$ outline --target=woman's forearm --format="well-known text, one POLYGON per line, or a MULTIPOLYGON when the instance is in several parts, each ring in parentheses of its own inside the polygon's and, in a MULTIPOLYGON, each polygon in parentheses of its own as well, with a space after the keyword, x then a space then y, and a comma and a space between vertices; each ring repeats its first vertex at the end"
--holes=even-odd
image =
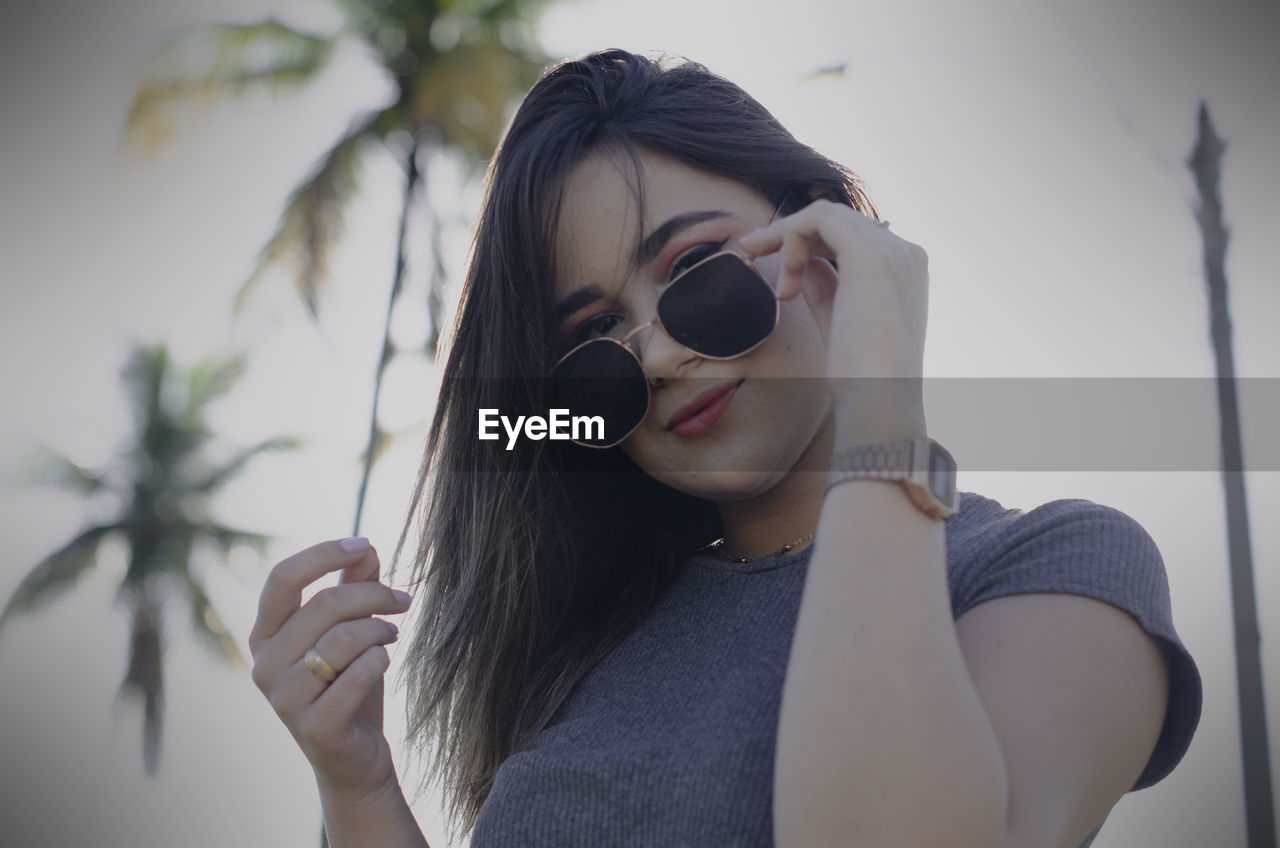
POLYGON ((834 486, 825 498, 791 651, 780 713, 774 788, 775 836, 779 847, 832 845, 1001 846, 1008 795, 1007 776, 997 740, 961 654, 952 617, 947 580, 943 523, 923 515, 897 483, 860 479, 834 486))
POLYGON ((324 824, 330 848, 429 848, 398 784, 394 783, 385 790, 374 796, 348 797, 327 789, 323 784, 319 785, 324 824))

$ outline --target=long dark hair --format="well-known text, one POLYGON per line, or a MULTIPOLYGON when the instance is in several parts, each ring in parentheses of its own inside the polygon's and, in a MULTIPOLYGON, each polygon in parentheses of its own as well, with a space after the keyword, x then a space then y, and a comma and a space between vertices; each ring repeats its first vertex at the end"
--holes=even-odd
POLYGON ((550 313, 556 263, 553 251, 565 177, 587 153, 608 145, 636 158, 639 148, 662 154, 709 173, 734 179, 787 213, 822 195, 875 215, 854 174, 794 139, 766 109, 735 85, 693 62, 667 63, 613 49, 555 66, 532 88, 509 125, 487 175, 487 188, 470 266, 449 343, 447 364, 410 512, 422 522, 412 565, 420 606, 407 662, 409 736, 430 756, 431 775, 443 783, 454 827, 470 830, 503 760, 522 749, 545 727, 581 678, 633 628, 692 552, 719 537, 720 523, 713 503, 666 488, 639 470, 620 450, 594 451, 559 442, 519 440, 514 448, 477 438, 477 410, 490 407, 512 417, 540 410, 542 379, 555 360, 550 313))

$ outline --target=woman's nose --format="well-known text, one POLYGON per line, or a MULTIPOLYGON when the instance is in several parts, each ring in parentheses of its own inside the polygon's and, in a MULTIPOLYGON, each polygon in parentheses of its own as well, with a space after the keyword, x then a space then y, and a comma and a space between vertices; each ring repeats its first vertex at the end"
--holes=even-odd
POLYGON ((697 353, 675 341, 660 323, 655 322, 653 326, 643 331, 637 340, 637 349, 646 378, 654 385, 660 385, 667 381, 685 376, 688 370, 700 357, 697 353))

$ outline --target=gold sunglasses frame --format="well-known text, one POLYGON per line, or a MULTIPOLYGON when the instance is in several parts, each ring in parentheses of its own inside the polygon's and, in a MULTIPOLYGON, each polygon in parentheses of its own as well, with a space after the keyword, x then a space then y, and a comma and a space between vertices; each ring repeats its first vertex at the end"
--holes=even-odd
POLYGON ((699 261, 682 272, 670 282, 659 296, 654 318, 644 324, 632 329, 623 338, 600 337, 582 342, 561 356, 549 372, 549 376, 568 359, 590 344, 609 343, 622 347, 636 362, 646 392, 645 411, 636 423, 623 436, 608 444, 593 444, 573 439, 574 444, 593 449, 608 449, 616 446, 627 439, 646 419, 652 407, 652 392, 649 380, 644 372, 642 359, 632 343, 632 339, 641 332, 657 324, 673 341, 702 358, 720 361, 727 361, 747 355, 766 341, 776 329, 780 318, 780 303, 773 287, 753 264, 756 258, 734 246, 719 251, 699 261), (716 356, 702 353, 679 342, 662 321, 660 304, 663 298, 691 274, 707 264, 726 255, 736 258, 761 282, 773 297, 774 311, 770 329, 761 339, 743 351, 727 356, 716 356))

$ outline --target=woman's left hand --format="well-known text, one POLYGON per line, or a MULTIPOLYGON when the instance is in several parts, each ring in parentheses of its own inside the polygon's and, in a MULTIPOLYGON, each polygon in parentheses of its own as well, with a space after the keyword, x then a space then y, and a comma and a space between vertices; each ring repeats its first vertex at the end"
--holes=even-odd
POLYGON ((844 205, 821 199, 741 239, 741 248, 755 257, 779 252, 782 266, 776 285, 779 300, 786 301, 803 294, 827 337, 826 374, 846 433, 853 427, 860 441, 925 434, 921 388, 928 294, 927 254, 921 247, 894 234, 885 225, 844 205), (817 259, 835 260, 838 272, 826 263, 815 263, 817 259))

